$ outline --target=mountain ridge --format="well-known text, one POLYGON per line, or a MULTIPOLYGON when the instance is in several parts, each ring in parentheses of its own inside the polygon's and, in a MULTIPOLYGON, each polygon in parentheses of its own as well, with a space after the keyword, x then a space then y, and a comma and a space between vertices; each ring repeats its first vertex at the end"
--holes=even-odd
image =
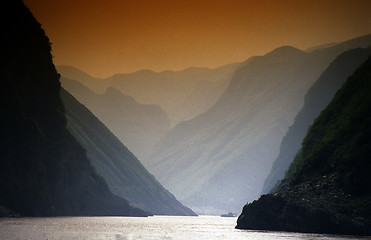
POLYGON ((129 206, 127 201, 112 194, 104 180, 92 168, 84 150, 66 128, 67 121, 65 116, 64 107, 59 94, 60 88, 59 76, 52 61, 51 45, 45 32, 27 7, 19 0, 5 2, 4 9, 8 13, 1 16, 0 22, 4 25, 2 29, 3 34, 1 48, 0 77, 3 84, 1 99, 2 111, 0 121, 2 134, 0 148, 0 201, 1 209, 5 208, 24 216, 148 216, 143 210, 129 206))
MULTIPOLYGON (((196 215, 192 211, 179 203, 168 191, 164 189, 154 177, 148 172, 134 155, 85 107, 81 104, 70 94, 66 91, 62 89, 61 96, 66 109, 67 123, 67 128, 83 146, 87 151, 87 155, 96 171, 99 174, 104 178, 112 192, 118 196, 127 199, 131 205, 143 209, 152 214, 159 215, 196 215)), ((118 94, 122 95, 117 89, 118 94)))
POLYGON ((352 74, 337 92, 329 104, 314 121, 302 142, 301 148, 288 170, 283 181, 273 190, 272 194, 264 195, 257 200, 244 206, 243 210, 238 219, 236 228, 282 231, 360 235, 371 235, 371 182, 369 176, 371 171, 370 156, 371 143, 370 139, 371 133, 370 127, 371 115, 369 110, 371 106, 371 55, 367 60, 352 74))
POLYGON ((155 143, 170 127, 170 121, 164 111, 158 105, 140 104, 131 96, 124 95, 118 90, 111 87, 107 88, 102 94, 97 94, 92 91, 77 81, 63 77, 61 78, 62 86, 65 88, 79 101, 93 112, 114 134, 116 136, 140 159, 149 154, 155 143))
POLYGON ((226 91, 209 110, 188 121, 181 122, 165 135, 156 146, 150 159, 144 160, 150 164, 146 165, 165 187, 171 191, 179 200, 199 213, 219 214, 228 211, 239 211, 240 205, 259 197, 265 179, 275 158, 277 157, 282 139, 304 102, 304 95, 311 86, 334 59, 345 49, 351 49, 355 46, 368 46, 371 42, 371 35, 351 40, 332 47, 308 53, 289 47, 283 47, 270 54, 255 57, 236 71, 226 91), (284 54, 282 58, 278 56, 280 52, 284 54), (245 196, 240 194, 244 192, 245 196))
POLYGON ((107 87, 112 87, 118 89, 125 95, 132 96, 139 104, 154 104, 160 106, 167 114, 173 127, 177 123, 185 119, 189 119, 202 112, 207 110, 217 99, 225 89, 231 76, 240 63, 233 63, 214 68, 191 67, 180 71, 169 71, 155 72, 151 70, 142 70, 126 74, 116 74, 110 77, 103 79, 86 79, 77 74, 76 76, 70 71, 62 66, 58 69, 64 77, 78 81, 92 90, 98 93, 103 93, 107 87), (196 102, 189 98, 195 90, 202 91, 196 102), (199 88, 204 82, 208 82, 208 86, 203 88, 199 88), (201 99, 204 103, 202 104, 198 103, 201 99), (202 98, 202 94, 209 97, 202 98))
POLYGON ((279 154, 272 166, 271 172, 266 179, 263 187, 262 194, 267 194, 277 181, 283 178, 284 174, 296 153, 300 149, 300 144, 306 133, 307 128, 331 100, 333 96, 340 87, 342 83, 346 81, 347 77, 350 76, 359 65, 366 60, 371 50, 370 48, 366 49, 354 49, 343 53, 336 58, 313 86, 308 91, 305 97, 303 107, 296 116, 293 125, 291 125, 281 144, 279 154))

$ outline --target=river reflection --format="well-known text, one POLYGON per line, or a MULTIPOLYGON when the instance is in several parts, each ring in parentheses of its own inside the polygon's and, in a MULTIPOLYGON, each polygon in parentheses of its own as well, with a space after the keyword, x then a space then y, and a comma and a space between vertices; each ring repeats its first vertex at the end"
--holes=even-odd
POLYGON ((44 218, 30 218, 0 219, 0 240, 28 239, 32 240, 81 239, 105 239, 120 240, 143 239, 165 239, 184 240, 195 239, 199 240, 208 239, 221 239, 274 240, 278 239, 283 240, 305 240, 326 239, 330 240, 353 239, 371 239, 371 238, 314 234, 309 234, 278 232, 256 231, 238 230, 234 228, 236 224, 236 218, 224 218, 216 216, 182 217, 166 216, 156 216, 147 218, 125 217, 66 217, 44 218))

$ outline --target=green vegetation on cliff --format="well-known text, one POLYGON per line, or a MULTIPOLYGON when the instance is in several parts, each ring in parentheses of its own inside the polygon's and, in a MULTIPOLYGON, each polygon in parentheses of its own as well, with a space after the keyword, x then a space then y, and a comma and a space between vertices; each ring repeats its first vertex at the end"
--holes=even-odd
POLYGON ((265 181, 262 193, 267 194, 276 185, 278 181, 283 179, 287 170, 292 162, 296 154, 299 150, 309 127, 320 113, 329 103, 332 99, 337 91, 352 73, 367 59, 371 52, 371 48, 357 48, 345 52, 341 54, 334 60, 310 89, 305 96, 304 105, 300 112, 296 115, 294 123, 290 127, 281 143, 279 155, 274 162, 270 173, 265 181))
POLYGON ((238 220, 237 228, 329 233, 367 235, 371 234, 371 118, 371 56, 347 81, 338 92, 327 107, 314 122, 303 141, 302 146, 286 174, 285 178, 272 194, 264 195, 258 200, 245 206, 241 215, 238 220))

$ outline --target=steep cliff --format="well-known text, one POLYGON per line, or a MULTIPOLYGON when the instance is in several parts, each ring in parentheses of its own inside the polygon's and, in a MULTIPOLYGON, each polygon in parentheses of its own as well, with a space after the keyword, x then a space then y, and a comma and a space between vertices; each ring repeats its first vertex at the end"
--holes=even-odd
POLYGON ((97 118, 85 107, 76 100, 73 96, 62 88, 61 96, 65 106, 68 123, 67 128, 83 146, 87 151, 87 155, 96 171, 104 178, 113 193, 128 200, 131 205, 135 206, 157 215, 196 215, 192 211, 181 204, 165 189, 161 185, 142 165, 138 160, 106 127, 101 121, 97 118))
POLYGON ((296 116, 293 125, 292 124, 282 141, 280 148, 280 153, 274 162, 270 173, 264 183, 262 193, 265 194, 269 192, 279 180, 283 179, 284 175, 298 150, 300 149, 301 143, 307 132, 308 128, 313 121, 328 104, 331 100, 336 92, 346 80, 355 70, 359 65, 365 61, 371 52, 371 48, 365 49, 360 49, 360 48, 345 52, 337 57, 309 90, 304 99, 304 106, 296 116))
POLYGON ((127 201, 112 194, 104 180, 94 172, 84 150, 66 128, 66 120, 63 105, 59 95, 60 87, 59 77, 53 64, 52 60, 50 43, 40 25, 25 6, 21 0, 8 1, 1 7, 7 14, 1 14, 1 27, 2 31, 1 44, 0 76, 2 85, 0 126, 2 131, 0 147, 0 205, 24 216, 86 215, 128 215, 145 216, 144 211, 130 206, 127 201))
POLYGON ((155 105, 145 104, 140 104, 130 96, 123 95, 120 91, 113 88, 109 88, 102 94, 97 94, 77 81, 61 76, 62 87, 70 93, 81 103, 85 106, 107 126, 114 135, 119 138, 121 142, 125 144, 135 156, 141 159, 149 154, 160 137, 162 137, 170 127, 170 121, 167 117, 166 113, 159 107, 155 105))
POLYGON ((371 181, 370 177, 371 169, 371 94, 371 56, 367 61, 351 76, 336 94, 330 103, 314 122, 303 141, 301 147, 282 182, 271 194, 263 195, 260 199, 245 206, 237 222, 237 228, 288 231, 347 234, 371 235, 371 181))

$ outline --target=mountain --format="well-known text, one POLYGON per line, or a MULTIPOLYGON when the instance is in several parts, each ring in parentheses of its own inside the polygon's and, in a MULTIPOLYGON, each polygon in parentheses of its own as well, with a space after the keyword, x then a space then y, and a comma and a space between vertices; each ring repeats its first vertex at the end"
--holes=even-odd
POLYGON ((8 1, 2 5, 3 9, 7 14, 1 15, 0 20, 2 29, 1 48, 0 76, 2 85, 0 127, 1 125, 0 162, 0 206, 1 212, 14 212, 26 216, 53 216, 100 215, 147 216, 144 211, 130 206, 127 201, 112 194, 103 178, 96 174, 89 161, 86 152, 66 128, 66 119, 62 102, 59 95, 60 87, 59 76, 53 64, 50 43, 44 31, 28 9, 20 0, 8 1))
POLYGON ((227 87, 231 77, 240 64, 236 63, 230 64, 213 69, 192 67, 181 71, 172 71, 154 72, 150 70, 144 70, 127 74, 116 74, 110 77, 103 79, 97 79, 75 68, 67 66, 58 66, 57 68, 63 77, 78 81, 92 90, 98 93, 102 93, 109 87, 117 89, 124 95, 133 97, 138 103, 143 104, 157 105, 166 112, 171 122, 171 127, 183 120, 187 120, 209 109, 217 100, 227 87))
POLYGON ((181 122, 164 136, 156 146, 149 158, 143 160, 151 173, 184 204, 190 207, 198 213, 219 214, 228 211, 239 211, 241 205, 259 197, 265 180, 271 168, 273 161, 277 158, 281 142, 298 111, 302 108, 305 94, 328 66, 340 53, 353 48, 368 46, 371 42, 371 35, 338 44, 332 47, 318 50, 307 53, 291 47, 281 47, 263 56, 255 57, 239 68, 233 77, 228 88, 215 104, 207 111, 188 121, 181 122))
POLYGON ((304 106, 297 115, 293 124, 289 129, 282 141, 280 148, 280 152, 277 158, 274 162, 270 173, 264 183, 262 193, 265 194, 269 192, 279 180, 283 179, 285 173, 299 149, 304 138, 308 128, 313 121, 331 100, 336 92, 346 80, 355 70, 359 65, 365 61, 371 52, 370 48, 366 49, 356 49, 345 52, 336 58, 311 88, 306 95, 304 101, 304 106))
POLYGON ((165 112, 157 106, 153 105, 146 105, 137 103, 132 97, 124 95, 119 91, 110 87, 102 94, 97 94, 78 82, 64 77, 61 77, 62 86, 74 96, 80 102, 94 113, 120 140, 123 143, 140 159, 149 154, 156 143, 170 128, 170 122, 165 112))
POLYGON ((190 210, 182 205, 166 190, 159 183, 142 165, 138 160, 93 114, 66 91, 62 89, 61 96, 64 103, 68 122, 67 128, 82 145, 87 151, 87 155, 98 174, 102 176, 107 183, 111 191, 118 196, 127 199, 131 205, 143 209, 156 215, 196 215, 190 210))
POLYGON ((90 75, 76 68, 70 66, 64 65, 58 65, 56 68, 61 75, 62 77, 61 81, 63 85, 63 78, 72 79, 78 79, 79 83, 87 87, 92 91, 96 93, 101 94, 108 88, 107 81, 104 81, 104 79, 97 78, 90 75))
POLYGON ((237 228, 303 232, 327 233, 361 235, 371 235, 371 182, 370 178, 371 168, 371 112, 371 55, 366 62, 351 76, 336 94, 330 103, 314 121, 302 143, 302 147, 297 154, 284 179, 272 194, 264 195, 258 200, 245 206, 237 222, 237 228))
MULTIPOLYGON (((192 118, 197 115, 207 110, 212 105, 206 104, 205 108, 201 108, 202 105, 198 102, 194 102, 193 108, 189 107, 179 112, 179 110, 189 96, 204 82, 208 82, 210 86, 217 86, 221 87, 213 99, 204 99, 213 104, 224 91, 228 85, 228 83, 239 64, 230 64, 215 69, 201 68, 190 68, 180 71, 171 71, 155 72, 148 70, 139 71, 131 74, 117 74, 107 79, 110 83, 110 85, 127 95, 132 96, 139 102, 145 104, 155 104, 161 107, 168 114, 173 126, 180 121, 192 118)), ((210 88, 202 93, 206 96, 214 89, 210 88)))

